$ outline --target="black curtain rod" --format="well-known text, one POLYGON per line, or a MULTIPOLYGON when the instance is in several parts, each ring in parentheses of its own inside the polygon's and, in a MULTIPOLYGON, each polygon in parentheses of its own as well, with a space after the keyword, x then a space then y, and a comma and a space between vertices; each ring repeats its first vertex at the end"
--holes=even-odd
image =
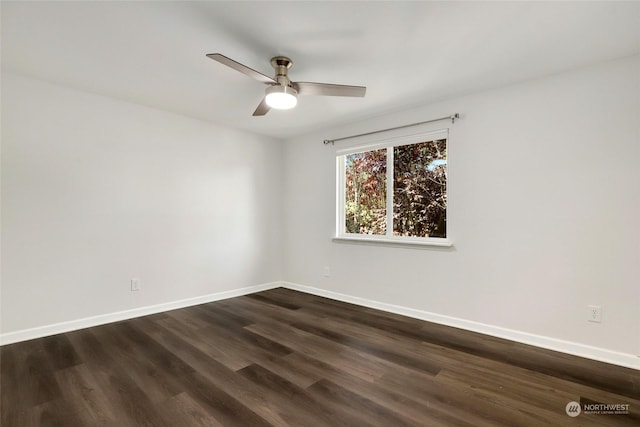
POLYGON ((445 120, 450 120, 453 124, 459 117, 459 113, 455 113, 448 116, 415 123, 400 126, 378 130, 370 132, 354 135, 333 139, 327 139, 323 141, 325 145, 329 144, 333 144, 338 141, 364 136, 370 135, 383 132, 399 129, 410 127, 433 122, 445 120))

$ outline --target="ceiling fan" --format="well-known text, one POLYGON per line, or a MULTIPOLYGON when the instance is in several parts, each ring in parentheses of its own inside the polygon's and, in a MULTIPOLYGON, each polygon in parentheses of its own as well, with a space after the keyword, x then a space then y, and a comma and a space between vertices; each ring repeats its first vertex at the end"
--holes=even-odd
POLYGON ((289 58, 282 56, 277 56, 271 59, 271 63, 275 71, 275 76, 272 78, 227 57, 218 53, 206 54, 206 56, 269 86, 265 90, 265 96, 254 112, 252 116, 264 116, 271 108, 278 109, 289 109, 295 107, 298 95, 342 96, 353 97, 365 97, 366 87, 362 86, 354 86, 308 82, 292 82, 288 76, 288 71, 294 63, 289 58))

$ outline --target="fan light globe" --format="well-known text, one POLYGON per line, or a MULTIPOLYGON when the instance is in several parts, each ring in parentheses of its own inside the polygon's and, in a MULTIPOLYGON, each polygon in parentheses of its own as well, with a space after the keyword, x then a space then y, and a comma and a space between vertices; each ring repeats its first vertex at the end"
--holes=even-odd
POLYGON ((268 106, 274 109, 282 109, 284 110, 294 108, 297 103, 297 91, 289 86, 275 85, 267 88, 266 93, 265 101, 268 106))

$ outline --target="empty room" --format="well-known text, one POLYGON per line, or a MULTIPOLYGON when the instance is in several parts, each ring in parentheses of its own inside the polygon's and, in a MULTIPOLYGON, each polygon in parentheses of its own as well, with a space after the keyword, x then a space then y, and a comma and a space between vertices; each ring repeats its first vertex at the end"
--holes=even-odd
POLYGON ((0 6, 1 88, 0 426, 62 426, 640 426, 640 2, 290 1, 1 1, 0 6))

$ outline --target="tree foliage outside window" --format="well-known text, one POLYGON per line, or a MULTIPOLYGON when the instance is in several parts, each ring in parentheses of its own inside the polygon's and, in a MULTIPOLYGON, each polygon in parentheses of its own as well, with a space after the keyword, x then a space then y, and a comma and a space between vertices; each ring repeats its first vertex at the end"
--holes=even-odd
POLYGON ((347 233, 386 235, 386 174, 387 168, 386 149, 381 149, 361 153, 357 153, 345 156, 346 175, 345 186, 345 225, 347 233))
POLYGON ((421 143, 394 147, 394 168, 393 173, 394 189, 393 212, 393 234, 401 236, 436 237, 446 238, 446 210, 447 200, 446 185, 447 181, 446 152, 446 139, 440 139, 421 143))
POLYGON ((403 145, 390 146, 341 156, 344 168, 344 210, 344 233, 385 236, 406 237, 447 238, 446 216, 447 210, 447 138, 440 138, 403 145))

